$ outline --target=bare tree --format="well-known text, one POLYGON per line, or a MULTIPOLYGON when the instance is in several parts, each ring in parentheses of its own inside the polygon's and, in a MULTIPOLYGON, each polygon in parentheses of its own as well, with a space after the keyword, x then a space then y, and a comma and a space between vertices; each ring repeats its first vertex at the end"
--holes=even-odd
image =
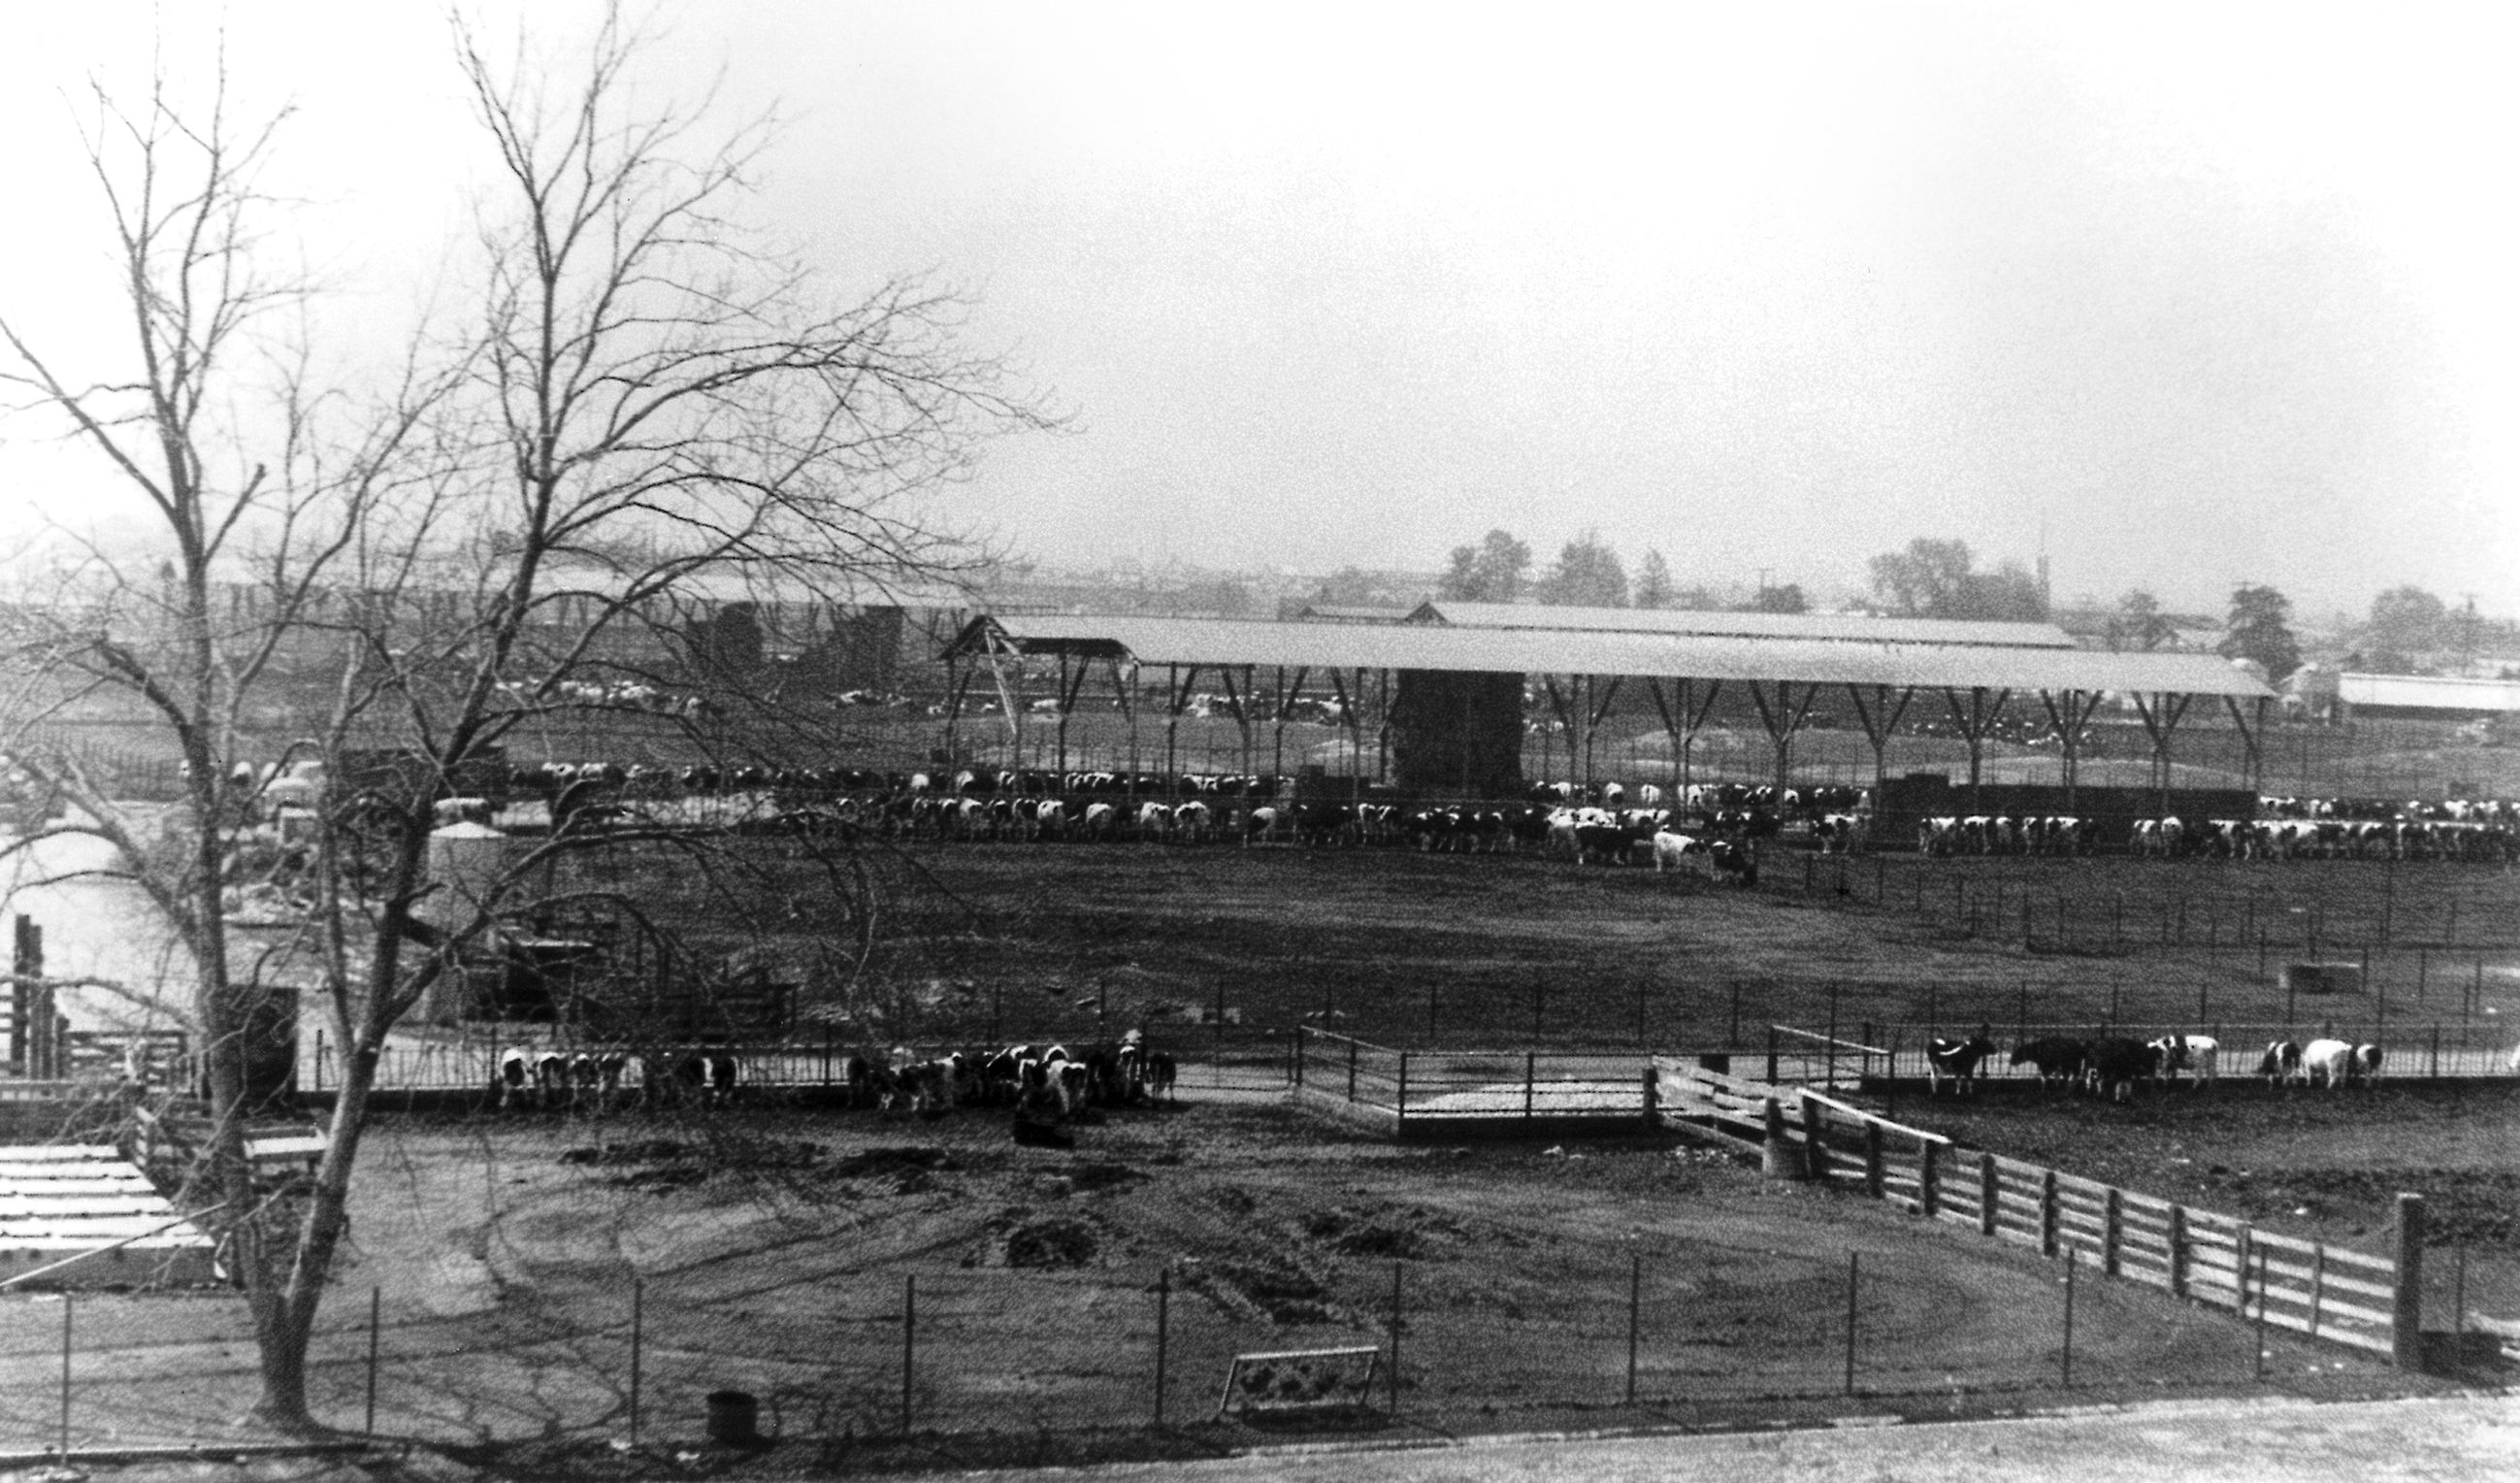
MULTIPOLYGON (((477 270, 465 319, 421 336, 387 392, 360 404, 311 388, 287 332, 307 286, 268 274, 270 201, 255 184, 279 118, 240 126, 220 94, 196 117, 161 83, 136 111, 101 95, 88 156, 109 209, 135 333, 116 371, 83 382, 3 318, 8 382, 90 448, 154 516, 170 553, 156 577, 102 550, 14 619, 20 648, 67 698, 100 688, 136 698, 183 756, 184 799, 159 838, 68 758, 29 748, 22 759, 77 809, 10 848, 79 831, 116 845, 125 876, 191 946, 212 1130, 204 1176, 255 1323, 265 1418, 292 1431, 318 1429, 306 1404, 306 1357, 388 1035, 519 913, 549 905, 562 860, 639 842, 701 850, 685 830, 594 827, 595 812, 555 806, 552 827, 460 894, 428 876, 435 807, 521 726, 640 688, 688 627, 696 597, 810 600, 955 557, 919 496, 964 475, 984 436, 1056 422, 999 361, 962 347, 966 300, 922 277, 834 299, 813 272, 743 228, 767 128, 714 129, 708 108, 641 107, 630 78, 655 39, 610 14, 581 52, 500 54, 458 19, 455 61, 498 170, 477 210, 477 270), (292 936, 343 1052, 327 1153, 299 1197, 275 1202, 256 1191, 244 1142, 257 1103, 247 1058, 263 987, 236 969, 226 926, 278 752, 321 765, 292 936)), ((853 889, 845 861, 831 859, 832 890, 853 889)))

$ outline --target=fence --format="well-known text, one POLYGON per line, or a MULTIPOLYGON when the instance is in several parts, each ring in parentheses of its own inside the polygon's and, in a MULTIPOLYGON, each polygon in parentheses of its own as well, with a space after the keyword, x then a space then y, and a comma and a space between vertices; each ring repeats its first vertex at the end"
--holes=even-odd
POLYGON ((1417 1133, 1436 1136, 1477 1129, 1603 1122, 1653 1127, 1652 1057, 1641 1052, 1441 1051, 1400 1050, 1307 1026, 1297 1030, 1290 1080, 1300 1100, 1362 1119, 1405 1138, 1417 1133))
POLYGON ((2318 1338, 2386 1355, 2405 1367, 2419 1362, 2423 1229, 2421 1197, 2400 1195, 2396 1260, 2257 1230, 2245 1222, 1988 1152, 1965 1157, 1946 1139, 1802 1089, 1739 1078, 1706 1066, 1657 1056, 1660 1099, 1672 1117, 1697 1119, 1732 1139, 1788 1145, 1800 1152, 1805 1177, 1901 1203, 1932 1220, 1973 1228, 1983 1236, 2030 1245, 2051 1258, 2069 1250, 2092 1260, 2102 1273, 2318 1338))

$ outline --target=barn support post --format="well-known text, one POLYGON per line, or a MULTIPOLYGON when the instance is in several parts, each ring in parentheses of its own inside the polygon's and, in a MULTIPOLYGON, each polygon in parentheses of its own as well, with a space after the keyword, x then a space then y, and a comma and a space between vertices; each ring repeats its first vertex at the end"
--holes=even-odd
POLYGON ((1068 766, 1067 743, 1069 712, 1072 707, 1072 693, 1070 685, 1070 655, 1063 648, 1058 654, 1058 690, 1059 705, 1055 728, 1055 768, 1063 776, 1068 766))
POLYGON ((1012 648, 1002 650, 994 645, 982 652, 998 695, 1008 729, 1013 768, 1021 768, 1022 731, 1022 714, 1021 696, 1023 676, 1023 654, 1012 648), (1010 684, 1005 661, 1012 658, 1015 666, 1014 680, 1010 684))
POLYGON ((1991 1152, 1981 1152, 1979 1160, 1979 1227, 1982 1236, 1991 1238, 1999 1235, 2001 1190, 1997 1155, 1991 1152))
POLYGON ((2422 1354, 2422 1274, 2426 1221, 2424 1197, 2420 1193, 2401 1192, 2396 1196, 2396 1265, 2392 1318, 2392 1358, 2398 1369, 2420 1369, 2422 1354))
POLYGON ((1872 685, 1872 703, 1868 706, 1864 687, 1850 683, 1845 687, 1863 727, 1875 759, 1874 781, 1875 804, 1886 780, 1886 747, 1914 694, 1913 687, 1900 687, 1894 703, 1890 686, 1872 685))
POLYGON ((2259 788, 2263 768, 2263 751, 2261 742, 2267 703, 2262 697, 2254 704, 2254 718, 2243 710, 2237 697, 2226 696, 2224 701, 2241 741, 2243 753, 2242 775, 2245 785, 2253 790, 2259 788))
POLYGON ((1121 659, 1115 655, 1108 661, 1116 701, 1123 715, 1128 735, 1128 764, 1125 796, 1134 805, 1141 762, 1138 726, 1134 698, 1131 693, 1131 682, 1135 677, 1133 664, 1125 674, 1121 659))
POLYGON ((2051 733, 2058 739, 2060 758, 2060 781, 2065 793, 2064 806, 2069 814, 2076 812, 2079 780, 2079 755, 2081 733, 2100 701, 2100 692, 2063 691, 2063 705, 2059 707, 2055 695, 2043 690, 2039 694, 2049 720, 2051 733))
POLYGON ((1816 685, 1806 686, 1799 705, 1792 704, 1790 682, 1777 681, 1776 704, 1772 707, 1759 686, 1752 683, 1750 690, 1754 704, 1771 739, 1775 761, 1775 786, 1780 794, 1791 786, 1791 744, 1794 734, 1801 728, 1820 688, 1816 685))
POLYGON ((1241 742, 1241 771, 1246 775, 1250 772, 1253 759, 1253 742, 1247 698, 1257 698, 1251 666, 1244 666, 1243 684, 1238 689, 1233 666, 1220 666, 1220 676, 1226 689, 1228 704, 1237 725, 1241 742))
POLYGON ((2153 745, 2151 768, 2160 813, 2167 817, 2172 777, 2172 743, 2176 728, 2184 715, 2192 697, 2186 694, 2155 693, 2149 705, 2142 692, 2133 692, 2132 697, 2153 745))
POLYGON ((1968 782, 1971 813, 1983 813, 1981 792, 1984 739, 2002 715, 2009 698, 2009 690, 1997 690, 1990 704, 1988 687, 1972 687, 1967 709, 1962 708, 1957 691, 1946 686, 1944 693, 1947 704, 1956 726, 1961 732, 1968 750, 1968 782))

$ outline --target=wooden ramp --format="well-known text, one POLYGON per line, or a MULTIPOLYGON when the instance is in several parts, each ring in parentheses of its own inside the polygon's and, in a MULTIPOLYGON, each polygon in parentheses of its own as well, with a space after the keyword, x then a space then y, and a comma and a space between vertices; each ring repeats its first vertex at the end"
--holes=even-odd
POLYGON ((141 1170, 111 1146, 0 1146, 0 1281, 8 1281, 66 1261, 69 1264, 36 1277, 25 1285, 64 1287, 184 1284, 213 1281, 211 1237, 181 1218, 141 1170))

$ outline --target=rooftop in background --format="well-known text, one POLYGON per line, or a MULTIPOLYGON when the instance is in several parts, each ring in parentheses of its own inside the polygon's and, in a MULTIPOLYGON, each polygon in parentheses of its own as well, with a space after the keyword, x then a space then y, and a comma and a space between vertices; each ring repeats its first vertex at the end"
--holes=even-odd
POLYGON ((2096 652, 2066 645, 2037 647, 1543 628, 1479 628, 1421 622, 1398 624, 1186 619, 1125 615, 1004 615, 972 618, 946 650, 949 655, 1006 652, 1122 659, 1152 665, 1620 675, 1815 684, 2063 692, 2155 692, 2268 699, 2273 693, 2257 678, 2215 655, 2189 653, 2096 652))
POLYGON ((2344 672, 2336 676, 2337 698, 2355 707, 2436 711, 2474 714, 2494 712, 2520 712, 2520 681, 2344 672))
POLYGON ((1410 614, 1410 621, 1468 628, 1658 634, 1762 639, 2072 650, 2077 644, 2064 630, 2050 623, 1989 622, 1871 616, 1860 614, 1792 614, 1686 609, 1587 607, 1457 602, 1431 599, 1410 614))
POLYGON ((1336 605, 1317 603, 1292 604, 1292 610, 1282 615, 1285 621, 1395 624, 1411 620, 1422 607, 1366 605, 1336 605))

